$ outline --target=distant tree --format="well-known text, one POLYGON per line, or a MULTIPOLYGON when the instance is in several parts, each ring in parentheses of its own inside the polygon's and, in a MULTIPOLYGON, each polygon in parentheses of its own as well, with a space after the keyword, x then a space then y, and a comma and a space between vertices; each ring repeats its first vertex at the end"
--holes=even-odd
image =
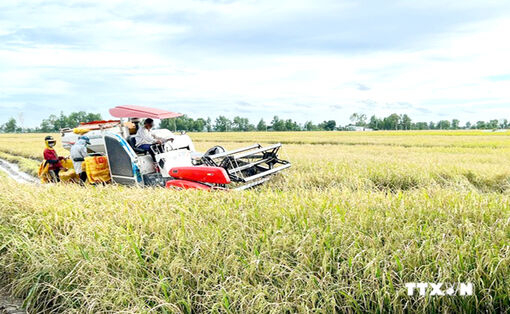
POLYGON ((309 131, 313 131, 318 130, 318 127, 311 122, 313 121, 309 121, 305 122, 304 126, 304 130, 309 131))
POLYGON ((202 132, 205 130, 206 122, 207 121, 202 118, 197 118, 193 123, 192 131, 201 132, 202 132))
POLYGON ((278 116, 274 116, 273 121, 272 119, 271 126, 272 130, 277 131, 285 131, 285 122, 284 120, 280 120, 278 116))
POLYGON ((13 133, 21 131, 21 128, 18 127, 15 119, 11 117, 1 128, 3 132, 8 133, 13 133))
POLYGON ((368 123, 368 127, 372 129, 377 130, 383 127, 383 125, 382 120, 378 118, 374 115, 372 115, 370 119, 370 122, 368 123))
POLYGON ((212 122, 210 117, 209 116, 206 120, 206 128, 207 132, 211 132, 213 129, 212 122))
POLYGON ((401 122, 401 129, 406 130, 410 130, 411 128, 412 120, 407 114, 403 114, 405 115, 402 115, 400 120, 401 122))
POLYGON ((232 131, 243 131, 243 122, 241 117, 237 116, 233 118, 232 125, 232 131))
POLYGON ((486 129, 487 127, 485 121, 477 121, 476 125, 476 129, 486 129))
POLYGON ((187 131, 191 131, 193 128, 194 121, 193 118, 186 116, 188 115, 184 115, 174 119, 175 121, 176 126, 177 130, 187 131))
POLYGON ((46 133, 54 131, 53 129, 53 125, 49 121, 45 119, 46 120, 43 120, 40 126, 40 131, 46 133))
POLYGON ((264 120, 262 118, 257 125, 257 131, 267 131, 267 126, 264 120))
POLYGON ((499 121, 497 120, 490 120, 490 122, 488 124, 488 128, 491 129, 497 129, 499 126, 499 121))
POLYGON ((285 122, 285 130, 288 131, 300 131, 301 129, 297 122, 294 121, 290 119, 287 119, 285 122))
POLYGON ((78 126, 82 122, 90 122, 102 119, 100 114, 91 113, 87 113, 83 111, 78 112, 73 112, 66 116, 62 111, 59 116, 51 114, 47 119, 43 119, 40 126, 39 130, 42 132, 57 132, 61 129, 66 128, 74 128, 78 126))
MULTIPOLYGON (((308 131, 321 130, 342 130, 347 129, 337 124, 335 120, 324 121, 316 125, 311 121, 307 121, 302 125, 291 119, 281 119, 275 115, 269 125, 262 118, 256 126, 250 123, 249 119, 238 116, 234 117, 232 121, 224 116, 217 117, 213 123, 210 117, 194 119, 185 115, 174 119, 163 119, 159 127, 175 130, 202 132, 217 131, 221 132, 234 131, 242 132, 249 131, 266 131, 270 129, 274 131, 299 131, 304 130, 308 131)), ((461 129, 459 119, 443 120, 436 123, 432 121, 428 123, 424 122, 413 122, 410 116, 406 114, 401 115, 394 113, 382 119, 372 114, 367 124, 367 115, 359 113, 353 113, 350 118, 354 125, 371 128, 375 130, 396 130, 457 129, 461 129)), ((81 122, 88 122, 101 119, 101 115, 79 111, 66 115, 62 112, 58 115, 51 115, 42 121, 39 127, 21 129, 13 117, 0 126, 0 132, 57 132, 63 128, 74 128, 81 122)), ((479 121, 474 124, 468 122, 461 128, 471 129, 485 129, 510 128, 510 123, 508 119, 492 120, 488 122, 479 121)))
POLYGON ((336 121, 334 120, 327 120, 329 121, 325 121, 319 124, 319 129, 321 129, 327 131, 332 131, 336 129, 336 121))
POLYGON ((176 118, 172 119, 162 119, 160 125, 158 126, 162 129, 167 129, 171 131, 176 131, 177 129, 176 122, 176 118))
POLYGON ((229 119, 224 116, 220 116, 215 120, 214 130, 220 132, 226 132, 231 130, 232 123, 230 119, 229 119))
POLYGON ((451 125, 450 121, 446 120, 442 120, 438 122, 437 128, 443 130, 445 130, 450 129, 451 125))
POLYGON ((55 132, 59 130, 60 128, 57 115, 51 114, 48 118, 43 120, 41 124, 41 129, 43 129, 43 124, 47 128, 46 132, 55 132))
POLYGON ((80 122, 89 122, 99 120, 101 120, 101 114, 87 113, 83 111, 79 111, 81 112, 73 112, 66 117, 66 116, 61 113, 60 119, 61 121, 60 123, 66 127, 74 127, 80 124, 80 122))
POLYGON ((400 123, 400 117, 399 115, 394 113, 387 117, 383 119, 383 129, 388 130, 397 130, 400 123))
POLYGON ((357 126, 366 126, 366 123, 367 117, 365 114, 361 113, 353 113, 350 117, 351 122, 357 126))
POLYGON ((179 117, 170 119, 165 119, 161 120, 159 127, 161 128, 168 129, 172 131, 186 131, 203 132, 206 128, 207 121, 202 118, 199 118, 195 120, 187 115, 184 115, 179 117))
POLYGON ((414 129, 419 130, 425 130, 429 129, 429 125, 425 122, 417 122, 416 124, 415 122, 414 129))
POLYGON ((250 125, 249 120, 246 118, 244 118, 237 116, 233 118, 232 129, 234 131, 247 131, 251 128, 250 125))
POLYGON ((88 113, 85 118, 85 121, 88 122, 97 121, 102 120, 102 118, 101 114, 97 113, 88 113))
POLYGON ((460 121, 457 119, 453 119, 451 123, 451 129, 452 129, 456 130, 460 128, 460 121))
POLYGON ((194 120, 186 115, 184 115, 179 117, 170 119, 163 119, 158 127, 168 129, 172 131, 192 131, 193 129, 194 120))

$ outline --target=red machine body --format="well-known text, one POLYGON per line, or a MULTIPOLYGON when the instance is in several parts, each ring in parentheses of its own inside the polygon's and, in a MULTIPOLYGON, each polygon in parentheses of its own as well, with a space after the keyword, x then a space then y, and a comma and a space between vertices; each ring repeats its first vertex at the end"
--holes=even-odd
POLYGON ((193 166, 191 167, 177 167, 173 168, 169 171, 169 175, 176 179, 185 180, 196 182, 208 183, 215 184, 227 184, 232 183, 225 169, 220 167, 198 166, 193 166))
POLYGON ((211 190, 211 187, 200 183, 191 181, 183 180, 171 180, 166 182, 166 188, 188 189, 192 189, 207 190, 207 191, 211 190))

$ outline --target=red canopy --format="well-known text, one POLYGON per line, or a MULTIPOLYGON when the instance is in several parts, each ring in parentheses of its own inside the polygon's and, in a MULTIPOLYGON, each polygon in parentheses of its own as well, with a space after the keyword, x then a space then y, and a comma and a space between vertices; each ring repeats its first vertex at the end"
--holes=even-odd
POLYGON ((140 106, 130 105, 126 105, 122 106, 117 106, 109 110, 110 114, 117 118, 146 118, 161 119, 174 118, 178 117, 183 116, 182 114, 153 108, 140 106))

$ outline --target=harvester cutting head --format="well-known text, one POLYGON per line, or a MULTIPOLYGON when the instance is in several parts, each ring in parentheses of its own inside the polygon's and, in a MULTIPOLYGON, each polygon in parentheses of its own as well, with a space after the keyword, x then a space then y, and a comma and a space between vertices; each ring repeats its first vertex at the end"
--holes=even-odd
POLYGON ((291 166, 289 162, 278 158, 278 152, 281 147, 280 143, 265 147, 258 144, 243 148, 230 151, 225 151, 222 147, 218 146, 214 147, 207 152, 201 159, 202 164, 212 167, 220 167, 225 169, 231 181, 241 184, 234 189, 241 190, 253 187, 261 184, 269 180, 271 176, 291 166))

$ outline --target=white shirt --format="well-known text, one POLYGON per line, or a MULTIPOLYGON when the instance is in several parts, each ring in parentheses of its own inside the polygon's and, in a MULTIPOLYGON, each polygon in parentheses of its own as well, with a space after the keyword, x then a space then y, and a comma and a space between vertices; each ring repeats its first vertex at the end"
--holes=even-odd
POLYGON ((147 144, 151 145, 155 143, 156 143, 157 140, 151 133, 148 129, 144 127, 140 127, 135 135, 136 147, 138 147, 141 145, 147 144))
POLYGON ((78 158, 83 158, 87 157, 87 149, 85 145, 85 140, 78 140, 78 142, 71 147, 70 154, 71 159, 72 157, 73 166, 77 175, 84 171, 82 168, 83 161, 76 161, 73 159, 78 158))

